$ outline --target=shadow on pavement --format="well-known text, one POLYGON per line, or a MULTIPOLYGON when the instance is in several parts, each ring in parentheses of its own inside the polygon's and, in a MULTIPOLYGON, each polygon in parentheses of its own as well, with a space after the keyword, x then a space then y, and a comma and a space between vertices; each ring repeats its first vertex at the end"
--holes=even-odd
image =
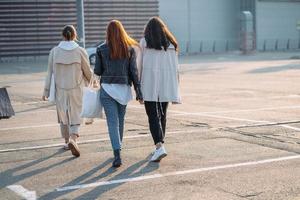
POLYGON ((17 114, 22 113, 29 112, 37 110, 44 108, 48 108, 56 106, 52 104, 46 104, 48 105, 39 106, 34 108, 30 108, 28 109, 22 110, 15 112, 17 114))
POLYGON ((46 157, 41 158, 25 164, 14 168, 13 169, 9 169, 5 171, 0 173, 0 189, 5 188, 5 187, 16 183, 25 179, 36 175, 47 171, 54 167, 55 167, 70 161, 74 159, 72 156, 72 158, 68 158, 56 163, 49 165, 46 167, 41 168, 30 171, 25 173, 19 174, 20 172, 27 168, 30 168, 43 162, 51 158, 61 154, 65 152, 65 150, 61 149, 59 150, 53 154, 46 157), (18 174, 20 175, 15 175, 18 174))
POLYGON ((285 71, 290 70, 300 70, 300 64, 298 65, 292 64, 294 65, 288 65, 268 67, 260 68, 249 71, 248 73, 256 74, 263 73, 269 73, 285 71))
MULTIPOLYGON (((150 163, 148 157, 130 166, 123 171, 108 180, 109 181, 127 178, 132 178, 144 175, 153 171, 157 170, 159 167, 159 163, 150 163)), ((103 163, 86 173, 82 175, 70 182, 61 187, 82 184, 87 184, 96 182, 112 174, 117 172, 123 168, 116 169, 112 167, 109 168, 98 176, 87 180, 86 179, 99 170, 107 165, 111 165, 112 159, 108 159, 103 163)), ((94 189, 73 199, 79 200, 86 199, 95 199, 99 198, 102 194, 120 186, 125 183, 118 183, 120 184, 115 184, 95 187, 94 189)), ((68 191, 63 191, 59 192, 57 191, 53 191, 39 198, 41 199, 55 199, 62 196, 74 191, 73 189, 68 191)))

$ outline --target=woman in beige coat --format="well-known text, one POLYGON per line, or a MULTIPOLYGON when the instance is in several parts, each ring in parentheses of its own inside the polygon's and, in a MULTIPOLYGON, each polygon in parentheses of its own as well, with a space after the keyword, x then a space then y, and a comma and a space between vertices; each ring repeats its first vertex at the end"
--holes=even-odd
POLYGON ((48 66, 48 72, 45 83, 44 93, 42 99, 45 100, 49 97, 51 81, 51 76, 53 75, 55 86, 55 101, 57 110, 58 120, 60 124, 62 137, 65 139, 65 149, 69 148, 74 156, 79 157, 80 153, 77 142, 79 127, 82 121, 80 117, 82 106, 82 99, 83 91, 82 93, 83 86, 87 84, 91 79, 92 73, 90 68, 88 56, 85 50, 79 46, 75 41, 77 36, 75 28, 71 25, 68 25, 63 28, 62 34, 64 41, 61 41, 59 45, 53 48, 50 52, 48 66))

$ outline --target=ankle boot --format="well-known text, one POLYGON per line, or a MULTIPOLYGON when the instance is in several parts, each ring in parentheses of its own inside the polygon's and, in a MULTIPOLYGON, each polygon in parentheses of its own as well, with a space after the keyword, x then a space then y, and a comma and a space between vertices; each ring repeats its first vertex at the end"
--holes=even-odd
POLYGON ((120 149, 116 149, 118 150, 114 150, 114 160, 112 166, 118 168, 116 167, 120 167, 122 164, 120 152, 120 149))

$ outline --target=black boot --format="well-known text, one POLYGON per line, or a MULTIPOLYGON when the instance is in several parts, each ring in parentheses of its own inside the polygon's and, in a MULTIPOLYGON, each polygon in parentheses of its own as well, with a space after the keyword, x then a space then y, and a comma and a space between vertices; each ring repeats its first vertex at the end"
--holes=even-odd
POLYGON ((116 149, 118 150, 114 150, 114 160, 112 166, 118 168, 116 167, 120 167, 122 164, 120 153, 120 149, 116 149))

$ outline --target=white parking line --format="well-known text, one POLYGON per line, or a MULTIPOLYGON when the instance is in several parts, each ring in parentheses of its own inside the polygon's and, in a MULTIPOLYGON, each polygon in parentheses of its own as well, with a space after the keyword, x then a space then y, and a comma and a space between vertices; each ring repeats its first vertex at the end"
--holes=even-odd
POLYGON ((287 125, 281 125, 279 126, 283 127, 294 130, 299 131, 300 131, 300 128, 294 127, 287 125))
MULTIPOLYGON (((233 110, 219 111, 203 112, 198 112, 194 114, 223 114, 228 113, 245 112, 262 111, 274 110, 278 110, 293 109, 300 109, 300 106, 282 106, 280 107, 266 107, 262 108, 248 109, 233 110)), ((182 114, 178 113, 180 114, 174 114, 178 116, 182 115, 186 115, 184 114, 182 114)))
POLYGON ((27 115, 28 113, 28 115, 40 113, 54 112, 58 112, 55 110, 40 110, 38 111, 20 111, 16 112, 16 115, 27 115))
POLYGON ((105 181, 96 182, 88 184, 82 184, 63 187, 57 188, 56 189, 57 192, 72 190, 88 188, 96 187, 101 186, 117 184, 124 183, 141 181, 166 177, 173 176, 183 175, 197 173, 208 171, 212 171, 226 169, 241 167, 253 166, 258 165, 277 162, 290 160, 299 159, 300 155, 294 155, 296 156, 291 156, 275 158, 256 161, 238 163, 225 165, 209 167, 199 168, 188 170, 169 172, 170 173, 157 174, 142 176, 141 176, 130 178, 121 179, 105 181))
POLYGON ((36 192, 34 191, 30 191, 24 188, 23 186, 19 185, 11 185, 6 187, 11 190, 20 196, 27 200, 34 200, 38 199, 36 197, 36 192))
POLYGON ((21 129, 36 128, 51 127, 55 126, 59 126, 59 124, 57 123, 53 124, 47 124, 39 125, 23 126, 18 127, 4 128, 0 128, 0 131, 17 130, 21 129))
MULTIPOLYGON (((38 125, 22 126, 18 127, 4 128, 0 128, 0 131, 17 130, 22 129, 37 128, 51 127, 55 127, 60 125, 57 123, 53 124, 46 124, 38 125)), ((99 119, 98 118, 92 123, 96 123, 98 121, 103 121, 106 119, 101 119, 103 118, 99 119)))
MULTIPOLYGON (((295 99, 300 98, 300 95, 296 94, 291 94, 289 95, 273 96, 251 97, 245 97, 244 99, 248 101, 250 100, 254 100, 271 99, 295 99)), ((181 96, 194 97, 204 97, 206 98, 210 96, 204 95, 201 93, 181 93, 181 96)), ((237 94, 241 94, 241 93, 253 95, 256 93, 252 91, 233 91, 229 93, 237 94)))
MULTIPOLYGON (((268 107, 249 109, 243 109, 233 110, 217 111, 201 112, 197 112, 193 114, 221 114, 230 113, 245 112, 264 111, 278 110, 293 109, 300 109, 300 105, 295 105, 297 106, 288 106, 272 107, 268 107)), ((37 113, 56 112, 56 110, 44 110, 42 111, 34 111, 22 112, 16 114, 18 115, 33 114, 37 113)), ((170 112, 175 112, 173 116, 177 116, 186 115, 185 113, 175 113, 181 111, 171 110, 171 109, 167 111, 170 112)), ((128 105, 129 108, 141 109, 145 110, 143 106, 133 105, 128 105)))
MULTIPOLYGON (((185 112, 181 111, 169 110, 168 112, 174 113, 178 115, 185 116, 185 115, 192 116, 190 115, 201 116, 213 118, 226 119, 236 121, 241 121, 257 123, 276 123, 274 122, 267 121, 261 120, 256 120, 240 118, 215 115, 203 113, 197 113, 185 112)), ((287 125, 277 125, 288 129, 297 130, 295 131, 300 131, 300 128, 295 127, 287 125)), ((136 108, 139 109, 140 107, 135 106, 131 106, 132 108, 136 108)), ((297 106, 297 108, 299 107, 300 109, 300 106, 297 106)), ((294 121, 296 121, 295 119, 294 121)))
POLYGON ((12 106, 27 105, 42 104, 46 104, 53 105, 51 104, 47 101, 33 101, 31 102, 27 102, 21 103, 23 102, 14 103, 13 101, 12 106))
MULTIPOLYGON (((241 121, 257 123, 276 123, 274 122, 259 120, 255 120, 240 118, 230 117, 222 116, 212 115, 204 114, 190 113, 186 113, 186 115, 196 115, 209 117, 213 118, 228 119, 228 120, 241 121)), ((295 127, 287 125, 277 125, 288 129, 297 130, 295 131, 300 131, 300 128, 295 127)), ((295 119, 294 121, 296 121, 295 119)))
MULTIPOLYGON (((25 147, 6 149, 4 149, 0 150, 0 153, 12 152, 26 150, 32 150, 50 148, 55 147, 59 147, 65 144, 63 143, 55 143, 57 144, 42 145, 25 147)), ((96 139, 80 141, 79 140, 78 144, 85 144, 99 142, 105 141, 109 141, 110 140, 107 136, 106 138, 96 139)), ((167 135, 170 134, 187 133, 191 133, 200 131, 198 130, 185 130, 183 131, 171 131, 167 132, 167 135)), ((146 135, 141 135, 125 136, 122 138, 126 139, 130 139, 139 138, 148 137, 151 135, 149 134, 144 134, 146 135)))
MULTIPOLYGON (((210 114, 213 113, 228 113, 232 112, 234 111, 229 111, 211 112, 187 112, 172 110, 168 110, 169 113, 173 113, 173 116, 186 116, 184 115, 192 116, 190 115, 198 116, 202 116, 206 117, 224 119, 236 121, 240 121, 258 123, 274 123, 276 122, 272 122, 263 120, 255 120, 242 118, 230 117, 218 115, 210 114)), ((266 108, 243 110, 239 110, 241 112, 246 112, 262 110, 267 110, 286 109, 293 109, 300 108, 300 106, 287 106, 285 107, 270 108, 266 108)), ((4 128, 0 129, 0 131, 7 130, 12 130, 30 128, 48 127, 51 126, 57 126, 57 124, 47 124, 43 125, 29 126, 20 127, 8 128, 4 128)), ((277 125, 288 129, 299 131, 300 131, 300 128, 295 127, 287 125, 277 125)), ((127 107, 137 109, 139 110, 144 109, 142 106, 130 105, 127 107)), ((238 110, 236 110, 233 112, 238 112, 238 110)))
POLYGON ((297 130, 299 128, 292 127, 288 125, 285 124, 287 124, 300 123, 300 120, 295 120, 297 121, 286 121, 278 122, 262 123, 257 123, 245 125, 232 126, 228 126, 225 128, 250 128, 255 126, 257 127, 262 126, 260 127, 267 126, 277 126, 281 125, 282 126, 286 126, 293 129, 297 130))
MULTIPOLYGON (((226 119, 236 121, 241 121, 257 123, 276 123, 274 122, 267 121, 261 120, 256 120, 240 118, 233 117, 229 117, 217 115, 206 114, 202 113, 193 113, 178 111, 172 111, 179 114, 183 115, 189 115, 189 116, 193 115, 198 116, 203 116, 213 118, 226 119)), ((287 125, 277 125, 288 129, 297 130, 295 131, 300 131, 300 128, 295 127, 287 125)), ((296 121, 295 119, 294 121, 296 121)), ((171 113, 171 110, 170 111, 171 113)))

